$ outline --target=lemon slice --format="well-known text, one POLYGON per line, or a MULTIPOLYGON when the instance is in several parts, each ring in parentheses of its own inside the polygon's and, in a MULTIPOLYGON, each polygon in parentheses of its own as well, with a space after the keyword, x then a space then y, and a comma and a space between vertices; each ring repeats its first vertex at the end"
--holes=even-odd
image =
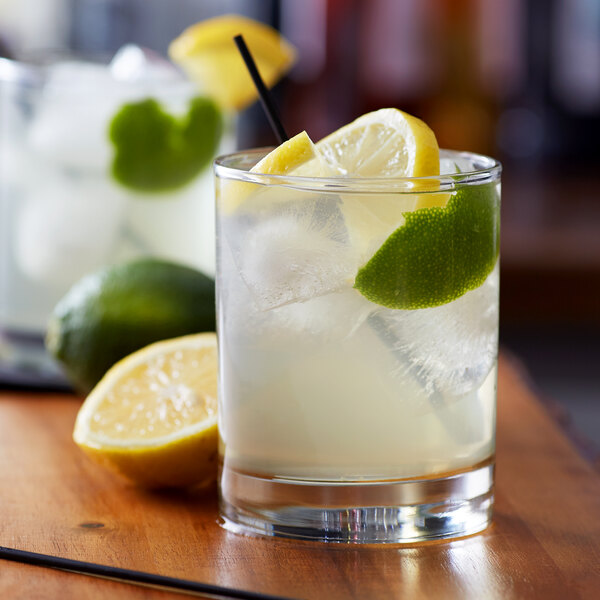
POLYGON ((392 107, 365 114, 349 124, 339 129, 317 143, 317 148, 329 163, 337 168, 340 174, 355 177, 422 177, 439 175, 439 149, 434 133, 422 120, 392 107))
POLYGON ((251 170, 252 173, 271 174, 283 175, 290 174, 294 171, 301 165, 317 157, 317 153, 314 145, 307 133, 304 131, 284 142, 261 159, 251 170))
MULTIPOLYGON (((363 115, 315 144, 318 151, 338 174, 349 177, 396 178, 434 177, 439 175, 439 151, 435 134, 423 121, 405 112, 392 108, 385 108, 363 115)), ((437 181, 422 180, 413 184, 416 193, 376 194, 356 194, 342 197, 344 215, 352 243, 365 258, 371 255, 391 233, 405 222, 405 213, 429 206, 445 206, 449 199, 450 194, 437 192, 437 181)))
MULTIPOLYGON (((320 159, 313 143, 305 131, 304 131, 286 141, 262 158, 249 172, 253 173, 271 175, 296 175, 300 167, 308 163, 313 164, 312 170, 319 170, 320 159)), ((266 187, 262 189, 255 184, 239 181, 229 181, 221 190, 217 188, 217 201, 224 213, 230 214, 237 210, 252 196, 254 200, 251 209, 256 210, 259 206, 278 201, 281 197, 281 193, 277 190, 266 187)))
POLYGON ((188 28, 172 42, 169 48, 169 54, 172 60, 181 67, 191 80, 199 84, 205 92, 213 97, 223 106, 228 109, 241 110, 257 99, 257 92, 250 76, 233 40, 236 35, 242 34, 256 63, 265 84, 270 87, 276 83, 295 61, 296 51, 275 29, 254 20, 236 15, 224 15, 200 22, 188 28))
POLYGON ((216 334, 203 333, 155 343, 130 355, 112 367, 92 391, 83 404, 77 417, 73 435, 74 441, 94 460, 119 472, 135 482, 146 487, 185 486, 210 483, 215 479, 217 468, 217 367, 216 334))

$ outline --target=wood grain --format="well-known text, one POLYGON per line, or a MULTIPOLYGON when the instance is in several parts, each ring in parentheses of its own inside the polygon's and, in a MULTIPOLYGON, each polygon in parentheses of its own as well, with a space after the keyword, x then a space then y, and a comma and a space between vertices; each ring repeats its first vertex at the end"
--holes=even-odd
MULTIPOLYGON (((226 531, 217 524, 216 493, 146 493, 100 469, 79 452, 71 440, 71 431, 80 400, 68 395, 0 392, 0 545, 290 597, 323 599, 352 598, 537 599, 600 598, 600 477, 574 450, 521 378, 517 369, 505 357, 500 363, 497 468, 497 498, 494 525, 482 534, 453 542, 388 547, 355 547, 244 537, 226 531)), ((167 598, 180 596, 99 579, 0 561, 0 598, 167 598)))

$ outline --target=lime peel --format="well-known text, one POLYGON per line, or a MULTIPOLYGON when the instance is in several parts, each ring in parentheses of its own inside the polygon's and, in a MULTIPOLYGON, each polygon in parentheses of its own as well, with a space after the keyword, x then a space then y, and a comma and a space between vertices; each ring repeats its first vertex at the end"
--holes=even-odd
POLYGON ((112 175, 123 186, 142 192, 161 192, 179 188, 190 182, 209 164, 217 149, 222 134, 223 122, 219 108, 211 99, 199 96, 191 99, 187 114, 178 118, 166 112, 156 100, 150 99, 123 105, 113 118, 109 127, 109 136, 114 148, 112 175))
POLYGON ((144 346, 156 341, 202 331, 215 331, 215 289, 213 280, 197 270, 177 263, 151 258, 141 258, 133 261, 107 267, 88 275, 75 284, 56 306, 50 318, 46 340, 46 349, 60 364, 73 386, 81 392, 89 392, 115 362, 144 346))
POLYGON ((404 214, 406 222, 393 232, 365 265, 358 271, 354 286, 365 298, 377 304, 394 309, 417 309, 438 306, 451 302, 465 293, 480 286, 494 267, 499 253, 499 199, 494 183, 464 187, 452 196, 445 208, 437 207, 425 208, 404 214))

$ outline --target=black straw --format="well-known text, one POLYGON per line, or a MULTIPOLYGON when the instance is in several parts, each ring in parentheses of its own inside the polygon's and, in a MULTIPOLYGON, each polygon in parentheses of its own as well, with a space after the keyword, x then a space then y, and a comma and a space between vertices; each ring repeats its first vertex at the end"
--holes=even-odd
POLYGON ((291 600, 287 598, 231 588, 143 572, 53 556, 15 549, 0 546, 0 559, 9 560, 33 565, 51 568, 141 585, 157 586, 175 591, 207 594, 222 598, 231 598, 245 600, 291 600))
POLYGON ((259 94, 261 102, 271 126, 280 144, 289 139, 279 116, 271 95, 268 90, 261 77, 255 62, 241 34, 235 36, 234 40, 239 51, 246 65, 259 94))

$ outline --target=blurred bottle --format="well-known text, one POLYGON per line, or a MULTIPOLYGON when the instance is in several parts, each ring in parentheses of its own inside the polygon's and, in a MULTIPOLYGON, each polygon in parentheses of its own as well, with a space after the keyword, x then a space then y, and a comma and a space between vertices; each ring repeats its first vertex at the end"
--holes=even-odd
MULTIPOLYGON (((505 48, 498 50, 506 41, 515 0, 498 3, 481 0, 375 0, 361 4, 358 73, 358 93, 363 111, 388 106, 395 106, 424 118, 433 127, 441 146, 490 153, 495 151, 495 123, 498 111, 498 90, 492 83, 506 78, 505 48)), ((509 60, 514 59, 509 52, 509 60)))
POLYGON ((394 106, 419 115, 423 98, 430 94, 436 80, 439 76, 438 45, 436 37, 437 17, 434 0, 373 0, 361 5, 358 63, 358 83, 363 111, 374 110, 387 106, 394 106))
POLYGON ((555 164, 565 167, 596 163, 600 155, 600 150, 596 141, 600 132, 600 3, 596 0, 525 0, 522 7, 525 76, 519 87, 505 99, 504 108, 498 123, 498 144, 506 160, 524 166, 555 164))
POLYGON ((282 34, 298 48, 298 62, 290 74, 284 97, 283 118, 290 135, 305 129, 313 139, 319 139, 353 119, 360 108, 357 92, 356 66, 359 52, 356 42, 359 30, 361 0, 303 0, 303 2, 280 2, 282 34))
MULTIPOLYGON (((481 3, 476 0, 439 0, 431 5, 430 19, 436 24, 435 38, 439 40, 437 51, 439 81, 431 96, 424 104, 423 117, 436 133, 440 146, 449 148, 493 154, 495 149, 495 125, 498 109, 496 100, 492 93, 483 87, 479 69, 482 47, 492 41, 479 36, 481 3)), ((504 16, 501 3, 496 3, 494 17, 501 21, 504 16)))
POLYGON ((556 126, 553 132, 555 136, 550 147, 550 158, 577 164, 585 164, 597 167, 597 162, 600 157, 600 147, 597 140, 600 133, 600 2, 596 0, 557 0, 554 7, 551 26, 553 47, 550 55, 549 88, 550 103, 556 115, 556 126))

